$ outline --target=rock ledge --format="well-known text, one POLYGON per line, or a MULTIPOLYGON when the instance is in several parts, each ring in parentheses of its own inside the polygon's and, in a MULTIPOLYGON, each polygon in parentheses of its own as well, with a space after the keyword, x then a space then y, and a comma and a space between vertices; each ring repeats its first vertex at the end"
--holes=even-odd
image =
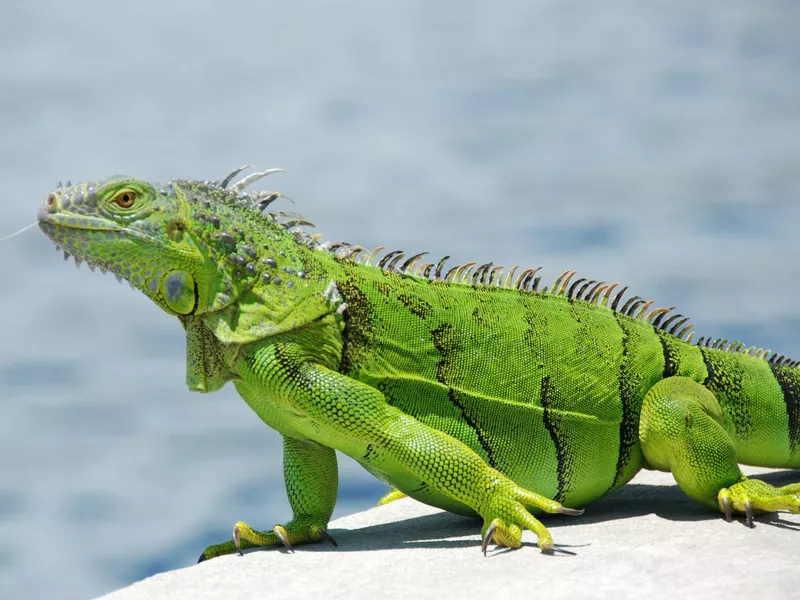
MULTIPOLYGON (((275 599, 320 598, 440 599, 535 598, 705 598, 758 597, 781 598, 798 597, 800 584, 799 556, 800 516, 758 517, 755 530, 748 529, 741 521, 730 524, 682 495, 669 474, 642 472, 626 487, 590 506, 583 517, 543 516, 556 542, 573 545, 577 556, 549 556, 538 553, 532 533, 526 532, 526 546, 517 551, 493 550, 486 559, 480 554, 479 522, 442 512, 408 499, 332 521, 330 529, 339 544, 338 550, 329 545, 300 546, 294 554, 275 549, 248 552, 245 557, 229 556, 152 577, 102 597, 106 600, 271 598, 275 599)), ((769 473, 763 478, 776 486, 800 480, 798 472, 773 472, 748 468, 748 474, 769 473)))

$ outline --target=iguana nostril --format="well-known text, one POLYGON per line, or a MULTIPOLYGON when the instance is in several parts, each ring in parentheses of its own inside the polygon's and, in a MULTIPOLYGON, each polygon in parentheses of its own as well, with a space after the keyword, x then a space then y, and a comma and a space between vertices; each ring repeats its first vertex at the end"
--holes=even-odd
POLYGON ((45 206, 48 211, 53 212, 55 211, 57 203, 56 197, 54 193, 50 193, 47 197, 45 201, 45 206))

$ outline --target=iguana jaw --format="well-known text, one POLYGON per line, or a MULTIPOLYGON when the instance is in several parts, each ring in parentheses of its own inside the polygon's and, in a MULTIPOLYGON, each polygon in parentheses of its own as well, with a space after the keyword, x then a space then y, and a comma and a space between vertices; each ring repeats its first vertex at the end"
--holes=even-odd
POLYGON ((62 217, 48 214, 40 209, 38 216, 40 230, 55 244, 57 249, 63 250, 65 261, 72 256, 78 265, 85 261, 91 268, 98 267, 104 272, 112 269, 111 265, 86 251, 86 248, 101 238, 118 238, 126 235, 123 229, 109 227, 90 218, 77 222, 71 217, 62 217))
MULTIPOLYGON (((145 240, 147 236, 143 236, 138 232, 127 230, 115 224, 93 217, 77 217, 70 215, 50 214, 44 206, 38 210, 39 229, 55 244, 57 249, 63 251, 65 260, 73 256, 78 267, 83 261, 93 269, 97 266, 102 272, 115 271, 113 263, 87 250, 104 243, 118 243, 126 238, 132 240, 145 240)), ((120 273, 117 278, 127 280, 133 283, 132 279, 120 273)))

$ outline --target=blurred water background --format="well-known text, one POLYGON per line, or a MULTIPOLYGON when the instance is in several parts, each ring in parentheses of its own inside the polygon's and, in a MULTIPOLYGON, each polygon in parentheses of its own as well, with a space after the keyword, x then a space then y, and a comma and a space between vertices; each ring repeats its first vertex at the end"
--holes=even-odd
MULTIPOLYGON (((0 1, 0 236, 32 222, 37 205, 56 181, 94 179, 121 172, 158 181, 175 177, 217 179, 241 164, 290 169, 268 182, 288 194, 328 238, 506 264, 543 265, 551 278, 565 268, 630 285, 635 292, 694 316, 700 334, 712 333, 800 356, 797 226, 800 222, 800 4, 793 1, 572 1, 568 0, 397 2, 296 0, 292 2, 0 1)), ((179 323, 115 280, 66 264, 37 229, 0 244, 0 598, 78 598, 97 595, 159 571, 191 564, 205 545, 226 539, 237 519, 265 527, 290 518, 283 487, 279 436, 260 423, 230 387, 210 396, 192 395, 184 387, 184 341, 179 323)), ((372 506, 385 489, 350 460, 343 460, 337 516, 372 506)))

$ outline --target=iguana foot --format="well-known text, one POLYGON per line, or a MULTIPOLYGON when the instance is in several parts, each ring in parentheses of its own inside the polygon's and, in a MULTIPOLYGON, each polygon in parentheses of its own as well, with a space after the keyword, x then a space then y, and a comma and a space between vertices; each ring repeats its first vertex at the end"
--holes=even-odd
POLYGON ((295 545, 314 542, 327 541, 335 546, 339 546, 324 526, 317 523, 312 519, 301 519, 294 519, 285 526, 277 525, 271 530, 260 532, 255 530, 245 523, 237 522, 233 528, 233 539, 229 541, 207 547, 200 556, 198 563, 219 556, 236 553, 242 554, 242 549, 283 545, 288 551, 293 552, 295 545))
POLYGON ((396 489, 391 489, 390 491, 380 498, 376 505, 376 506, 380 506, 385 505, 396 500, 406 497, 406 494, 396 489))
POLYGON ((724 488, 719 491, 717 497, 720 510, 724 513, 726 520, 731 521, 733 512, 744 513, 749 527, 754 527, 753 516, 754 512, 773 512, 784 510, 800 514, 800 484, 791 484, 778 488, 760 480, 745 478, 728 488, 724 488))
POLYGON ((523 529, 529 529, 537 535, 539 548, 546 553, 562 552, 572 554, 553 543, 553 539, 546 527, 528 511, 527 507, 534 507, 548 513, 557 513, 577 516, 583 514, 584 510, 566 508, 557 502, 519 487, 511 482, 507 484, 499 484, 497 489, 481 511, 484 520, 481 548, 485 556, 489 544, 493 541, 498 545, 516 549, 521 546, 523 529))

